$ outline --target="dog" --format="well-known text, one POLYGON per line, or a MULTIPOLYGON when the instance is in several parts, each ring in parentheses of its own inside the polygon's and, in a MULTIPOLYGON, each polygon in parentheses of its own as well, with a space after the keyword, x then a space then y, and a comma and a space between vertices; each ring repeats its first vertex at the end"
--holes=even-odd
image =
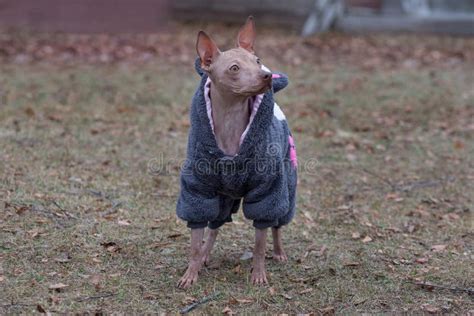
POLYGON ((297 161, 295 144, 284 114, 273 99, 273 94, 288 85, 287 75, 272 72, 264 66, 254 51, 256 32, 253 18, 249 17, 238 33, 237 47, 222 52, 211 38, 203 31, 198 32, 196 47, 198 57, 195 67, 202 80, 192 100, 190 117, 191 123, 188 140, 187 158, 181 170, 180 180, 181 188, 177 204, 177 214, 191 229, 191 242, 188 268, 178 283, 179 288, 187 288, 196 282, 202 265, 207 264, 220 227, 224 224, 232 221, 232 215, 238 211, 241 203, 245 217, 253 221, 255 229, 251 282, 256 285, 268 283, 265 267, 266 231, 271 227, 273 240, 273 259, 283 262, 288 259, 282 245, 282 227, 290 222, 294 216, 297 178, 297 161), (204 231, 207 226, 209 231, 204 243, 204 231))

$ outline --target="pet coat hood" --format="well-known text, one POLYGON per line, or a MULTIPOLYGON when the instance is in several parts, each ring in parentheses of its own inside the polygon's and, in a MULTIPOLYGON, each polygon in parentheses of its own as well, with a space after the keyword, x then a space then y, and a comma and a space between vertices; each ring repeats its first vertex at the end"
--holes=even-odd
POLYGON ((190 115, 191 124, 188 141, 187 158, 182 168, 180 177, 181 189, 177 204, 177 216, 186 221, 189 228, 200 228, 208 226, 215 229, 227 222, 233 221, 230 216, 238 210, 241 200, 245 217, 251 220, 256 228, 279 227, 290 222, 294 215, 297 174, 296 152, 291 134, 285 116, 273 99, 273 94, 282 89, 289 83, 287 77, 280 73, 273 73, 272 80, 273 89, 251 99, 251 120, 242 137, 239 152, 234 156, 225 155, 217 144, 213 130, 209 96, 205 95, 211 83, 207 75, 200 67, 200 60, 197 58, 195 66, 201 80, 192 100, 190 115))

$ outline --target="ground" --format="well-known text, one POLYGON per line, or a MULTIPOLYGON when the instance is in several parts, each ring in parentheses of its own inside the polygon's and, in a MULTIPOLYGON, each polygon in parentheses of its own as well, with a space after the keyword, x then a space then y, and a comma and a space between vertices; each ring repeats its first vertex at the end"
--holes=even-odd
MULTIPOLYGON (((474 201, 474 68, 472 39, 390 35, 351 36, 331 34, 304 40, 282 31, 264 30, 256 47, 261 58, 270 68, 288 73, 291 83, 276 98, 289 120, 296 142, 299 161, 299 183, 297 216, 284 232, 284 243, 290 259, 285 265, 266 260, 271 285, 255 287, 249 283, 253 229, 241 214, 221 230, 210 266, 202 271, 198 284, 186 291, 175 287, 185 269, 190 232, 175 215, 179 167, 185 154, 190 99, 199 79, 193 70, 195 25, 184 25, 172 34, 117 40, 118 45, 93 48, 113 39, 93 37, 72 38, 43 36, 39 41, 24 34, 3 53, 0 70, 0 313, 62 312, 125 313, 176 312, 209 295, 216 296, 194 309, 199 313, 306 313, 321 314, 366 312, 473 313, 474 247, 473 219, 474 201), (123 51, 125 55, 112 55, 112 51, 123 51)), ((207 26, 224 47, 233 42, 233 30, 217 26, 207 26)))

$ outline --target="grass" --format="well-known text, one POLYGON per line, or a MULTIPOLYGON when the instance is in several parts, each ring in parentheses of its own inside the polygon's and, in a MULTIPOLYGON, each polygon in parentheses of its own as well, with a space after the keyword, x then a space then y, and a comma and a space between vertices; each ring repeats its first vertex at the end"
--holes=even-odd
POLYGON ((189 101, 197 83, 191 61, 181 63, 151 62, 144 64, 124 63, 96 66, 81 63, 67 67, 44 63, 27 65, 2 64, 0 74, 0 199, 0 313, 30 313, 35 311, 87 313, 138 313, 175 312, 206 295, 219 292, 218 298, 195 309, 201 313, 220 313, 228 306, 234 313, 343 313, 420 312, 465 314, 474 311, 473 297, 464 292, 422 288, 412 282, 424 281, 443 286, 463 288, 474 287, 473 181, 474 129, 474 67, 469 61, 452 67, 432 65, 417 67, 376 67, 372 69, 349 63, 300 61, 295 66, 270 56, 268 66, 288 73, 292 84, 276 96, 294 131, 300 162, 298 209, 294 222, 285 229, 284 241, 291 260, 285 265, 266 261, 271 281, 269 287, 254 287, 249 284, 250 260, 239 260, 243 252, 252 248, 253 233, 250 223, 239 214, 235 222, 222 228, 213 256, 214 265, 204 270, 197 285, 185 292, 174 287, 185 268, 189 234, 184 223, 175 218, 179 163, 185 156, 189 101), (56 290, 51 285, 66 286, 56 290))

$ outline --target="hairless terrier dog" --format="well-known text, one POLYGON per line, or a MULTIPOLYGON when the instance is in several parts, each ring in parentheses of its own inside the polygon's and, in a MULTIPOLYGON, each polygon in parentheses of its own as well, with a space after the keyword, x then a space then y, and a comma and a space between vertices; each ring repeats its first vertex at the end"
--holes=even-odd
POLYGON ((191 229, 191 248, 188 269, 177 285, 186 289, 197 281, 199 271, 203 264, 207 264, 220 226, 232 220, 231 215, 239 209, 241 201, 245 217, 252 220, 256 231, 251 280, 253 284, 268 284, 265 268, 266 233, 268 228, 272 227, 273 247, 273 259, 286 262, 287 258, 282 246, 282 226, 288 224, 294 216, 297 175, 296 171, 297 163, 294 142, 283 112, 273 99, 273 94, 288 84, 287 76, 270 72, 254 53, 255 29, 253 18, 250 16, 238 35, 236 48, 221 52, 209 36, 201 30, 198 35, 196 47, 199 57, 196 63, 196 70, 201 76, 201 83, 194 96, 191 107, 191 126, 189 136, 186 162, 181 171, 181 190, 177 205, 177 214, 191 229), (203 244, 205 227, 209 227, 209 232, 203 244))

